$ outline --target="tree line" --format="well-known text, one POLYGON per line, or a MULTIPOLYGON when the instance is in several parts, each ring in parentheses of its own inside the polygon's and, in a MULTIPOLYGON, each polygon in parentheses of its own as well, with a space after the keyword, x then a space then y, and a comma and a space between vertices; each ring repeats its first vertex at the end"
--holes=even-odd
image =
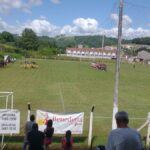
MULTIPOLYGON (((4 49, 8 52, 22 53, 20 54, 25 55, 37 54, 45 56, 50 55, 48 56, 55 55, 58 53, 64 53, 66 48, 69 47, 76 47, 80 44, 81 44, 85 47, 89 48, 96 47, 102 47, 102 43, 103 39, 104 38, 104 46, 114 45, 115 47, 117 44, 117 40, 116 38, 106 37, 107 36, 103 37, 99 35, 87 36, 70 36, 61 35, 53 37, 43 36, 37 36, 37 35, 33 30, 29 28, 25 28, 22 32, 21 35, 16 35, 9 33, 11 32, 4 31, 1 33, 0 34, 0 50, 4 49), (5 47, 4 45, 5 43, 5 47)), ((138 38, 131 40, 123 40, 123 43, 128 44, 134 43, 135 44, 150 45, 150 37, 147 37, 143 38, 138 38)))

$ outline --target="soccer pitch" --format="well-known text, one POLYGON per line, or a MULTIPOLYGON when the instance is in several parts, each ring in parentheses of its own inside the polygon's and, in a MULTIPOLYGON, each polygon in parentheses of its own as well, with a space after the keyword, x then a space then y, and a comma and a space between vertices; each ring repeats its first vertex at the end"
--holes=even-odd
MULTIPOLYGON (((25 69, 20 67, 20 60, 13 64, 9 64, 6 68, 0 68, 0 91, 14 91, 14 108, 20 110, 21 114, 21 135, 23 132, 23 126, 26 121, 27 117, 27 103, 30 102, 31 103, 32 113, 36 114, 35 113, 37 109, 55 112, 85 112, 84 125, 84 131, 82 136, 86 137, 88 136, 89 121, 90 111, 92 106, 95 105, 93 127, 94 145, 101 144, 105 144, 108 134, 111 130, 113 99, 114 86, 115 72, 115 65, 113 61, 106 62, 108 68, 108 72, 96 70, 90 67, 91 62, 77 61, 53 60, 35 60, 38 64, 40 68, 34 69, 25 69)), ((119 110, 126 110, 129 114, 131 127, 137 128, 145 122, 150 106, 150 66, 145 65, 141 64, 137 64, 135 68, 130 64, 122 63, 120 73, 119 96, 119 110)), ((147 129, 142 132, 143 137, 147 133, 145 133, 147 129)), ((0 101, 2 108, 4 105, 3 101, 0 101)), ((87 144, 87 138, 82 144, 87 144)), ((0 100, 4 100, 2 97, 0 100)))

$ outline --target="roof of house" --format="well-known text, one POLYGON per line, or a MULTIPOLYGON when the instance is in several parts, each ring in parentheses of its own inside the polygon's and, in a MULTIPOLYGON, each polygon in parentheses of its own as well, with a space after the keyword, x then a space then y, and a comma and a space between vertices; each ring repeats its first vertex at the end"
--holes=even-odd
POLYGON ((150 60, 150 53, 146 51, 141 51, 139 52, 138 53, 137 58, 145 60, 150 60))
POLYGON ((96 52, 104 52, 109 53, 107 52, 113 53, 111 52, 116 52, 116 50, 115 49, 111 50, 113 49, 107 49, 103 48, 105 49, 99 48, 67 48, 66 51, 70 50, 71 51, 78 51, 91 52, 91 51, 96 52))

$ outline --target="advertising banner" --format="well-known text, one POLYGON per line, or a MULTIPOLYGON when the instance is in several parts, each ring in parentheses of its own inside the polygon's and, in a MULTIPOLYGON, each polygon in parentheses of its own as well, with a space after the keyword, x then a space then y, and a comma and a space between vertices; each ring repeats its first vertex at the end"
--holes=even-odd
POLYGON ((0 109, 0 134, 9 134, 13 133, 18 134, 20 131, 20 112, 18 110, 10 109, 0 109))
POLYGON ((46 129, 46 124, 49 119, 51 119, 53 121, 54 133, 57 134, 64 134, 67 130, 71 130, 72 134, 82 134, 83 130, 84 117, 84 113, 83 112, 79 113, 57 113, 47 112, 39 110, 37 110, 36 118, 36 122, 37 122, 39 126, 39 130, 44 131, 45 127, 46 129))

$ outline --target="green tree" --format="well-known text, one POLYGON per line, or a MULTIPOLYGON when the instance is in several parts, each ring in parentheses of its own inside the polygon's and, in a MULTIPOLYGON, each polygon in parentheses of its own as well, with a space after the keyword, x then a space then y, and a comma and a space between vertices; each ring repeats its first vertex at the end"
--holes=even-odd
POLYGON ((36 34, 32 29, 26 28, 25 28, 22 33, 21 42, 21 47, 27 50, 37 50, 39 46, 39 43, 38 38, 36 34))
POLYGON ((50 56, 58 54, 57 53, 57 49, 55 48, 43 48, 45 49, 39 50, 40 55, 45 56, 51 57, 50 56))
POLYGON ((10 42, 14 42, 14 36, 10 33, 6 31, 3 31, 0 35, 0 41, 3 43, 10 42))
POLYGON ((58 49, 61 50, 61 53, 65 53, 64 52, 67 47, 75 47, 76 45, 74 38, 75 37, 65 37, 60 36, 56 37, 55 41, 57 42, 55 42, 58 49))
POLYGON ((40 50, 44 48, 56 48, 56 43, 54 38, 51 38, 47 36, 42 36, 37 38, 39 38, 39 50, 40 50))
POLYGON ((132 40, 132 43, 138 44, 149 45, 150 45, 150 37, 145 37, 141 38, 136 38, 132 40))

